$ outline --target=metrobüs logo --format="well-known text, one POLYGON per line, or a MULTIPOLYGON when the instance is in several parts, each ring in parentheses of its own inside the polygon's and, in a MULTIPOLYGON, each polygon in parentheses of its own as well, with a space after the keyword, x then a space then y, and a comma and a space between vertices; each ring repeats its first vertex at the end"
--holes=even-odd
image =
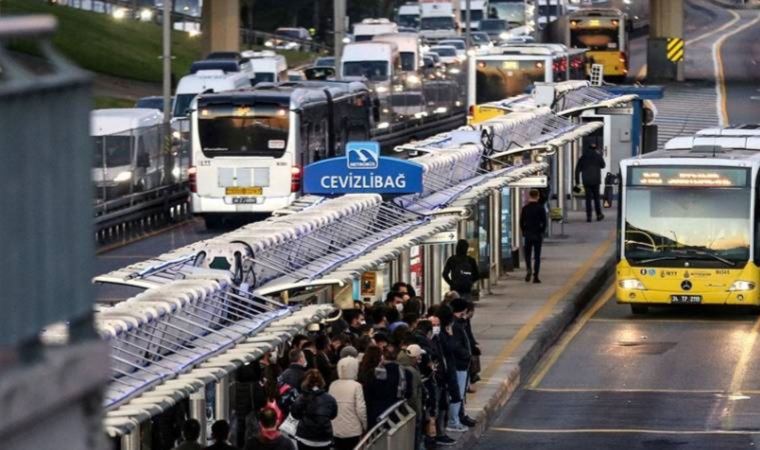
POLYGON ((352 142, 347 144, 346 151, 347 156, 346 160, 348 169, 374 169, 378 168, 380 155, 380 148, 378 142, 352 142))

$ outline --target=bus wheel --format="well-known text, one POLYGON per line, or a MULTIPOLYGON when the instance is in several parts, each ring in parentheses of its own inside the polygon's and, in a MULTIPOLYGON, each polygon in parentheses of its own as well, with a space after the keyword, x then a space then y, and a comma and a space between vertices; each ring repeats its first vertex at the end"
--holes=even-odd
POLYGON ((631 304, 631 312, 635 315, 639 315, 646 314, 648 311, 648 306, 644 305, 641 305, 631 304))

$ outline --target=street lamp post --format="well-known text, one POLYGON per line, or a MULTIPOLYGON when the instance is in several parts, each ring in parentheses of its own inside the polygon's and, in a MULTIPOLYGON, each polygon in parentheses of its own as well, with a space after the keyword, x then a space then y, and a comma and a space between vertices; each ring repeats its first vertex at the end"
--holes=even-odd
POLYGON ((172 66, 171 43, 172 20, 171 16, 172 12, 172 0, 163 0, 163 21, 162 25, 163 35, 163 50, 162 54, 163 70, 163 148, 165 164, 165 169, 169 174, 173 173, 172 143, 171 120, 172 116, 171 99, 172 66))

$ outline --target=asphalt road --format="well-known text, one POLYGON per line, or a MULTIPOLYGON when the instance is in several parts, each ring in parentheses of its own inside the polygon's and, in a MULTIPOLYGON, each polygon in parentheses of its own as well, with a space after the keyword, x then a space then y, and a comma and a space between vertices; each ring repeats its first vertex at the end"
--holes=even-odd
POLYGON ((616 304, 609 289, 586 311, 547 355, 483 436, 476 448, 480 450, 493 449, 725 449, 756 448, 760 442, 760 344, 756 342, 760 320, 753 311, 739 310, 658 308, 643 316, 633 316, 628 306, 616 304))
POLYGON ((748 123, 760 123, 760 11, 737 11, 741 18, 732 29, 722 44, 720 52, 725 81, 725 94, 726 98, 725 111, 729 123, 733 124, 748 123))

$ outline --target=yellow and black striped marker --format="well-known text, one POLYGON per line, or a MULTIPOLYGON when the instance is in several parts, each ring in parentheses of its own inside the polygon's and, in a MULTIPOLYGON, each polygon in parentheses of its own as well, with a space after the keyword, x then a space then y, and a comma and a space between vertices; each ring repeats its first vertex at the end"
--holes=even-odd
POLYGON ((667 58, 672 62, 678 62, 683 61, 685 53, 685 43, 683 39, 679 38, 669 38, 667 42, 667 58))

